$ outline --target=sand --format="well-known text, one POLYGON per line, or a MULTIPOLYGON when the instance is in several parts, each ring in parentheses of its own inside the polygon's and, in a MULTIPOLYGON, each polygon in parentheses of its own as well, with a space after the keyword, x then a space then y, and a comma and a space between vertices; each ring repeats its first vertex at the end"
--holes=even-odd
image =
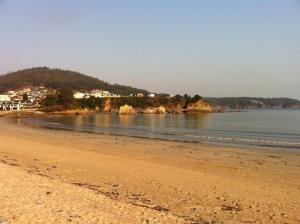
POLYGON ((8 126, 6 119, 0 118, 0 223, 145 223, 300 223, 300 152, 296 150, 265 148, 244 148, 219 146, 191 143, 176 142, 63 131, 34 128, 21 125, 14 120, 8 126))

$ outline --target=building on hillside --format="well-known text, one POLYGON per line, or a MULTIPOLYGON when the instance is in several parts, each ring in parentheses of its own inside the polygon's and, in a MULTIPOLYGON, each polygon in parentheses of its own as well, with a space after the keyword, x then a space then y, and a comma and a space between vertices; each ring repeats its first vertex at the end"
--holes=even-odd
POLYGON ((21 102, 0 102, 0 110, 6 111, 9 110, 15 110, 19 111, 22 107, 22 106, 21 102))
POLYGON ((18 95, 19 94, 15 91, 11 90, 12 91, 8 91, 8 95, 11 97, 14 97, 18 95))
POLYGON ((143 97, 146 95, 142 93, 133 93, 128 96, 133 97, 143 97))
POLYGON ((82 92, 75 92, 73 95, 74 98, 77 99, 81 99, 85 98, 86 94, 82 92))
POLYGON ((3 101, 1 102, 6 102, 11 100, 9 95, 7 94, 3 94, 1 95, 0 96, 0 102, 3 101))
POLYGON ((114 96, 108 91, 98 90, 94 90, 88 95, 93 96, 97 98, 105 98, 114 96))
POLYGON ((148 93, 148 97, 155 97, 155 94, 154 93, 150 93, 149 95, 148 93))
POLYGON ((21 96, 15 95, 17 96, 14 96, 10 97, 10 101, 15 102, 22 101, 23 99, 23 97, 21 96))
POLYGON ((21 90, 20 89, 19 94, 23 94, 31 92, 31 88, 25 88, 21 90))

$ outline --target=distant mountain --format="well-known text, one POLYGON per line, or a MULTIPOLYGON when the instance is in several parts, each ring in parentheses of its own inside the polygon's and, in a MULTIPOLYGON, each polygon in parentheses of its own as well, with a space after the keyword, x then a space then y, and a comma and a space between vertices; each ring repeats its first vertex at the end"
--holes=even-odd
POLYGON ((267 98, 245 97, 224 97, 218 98, 212 97, 209 97, 205 98, 209 104, 216 108, 217 107, 231 109, 250 109, 263 108, 278 109, 287 108, 296 109, 300 109, 300 101, 295 99, 287 98, 267 98))
POLYGON ((0 76, 0 92, 4 92, 10 90, 14 90, 25 87, 33 87, 44 86, 47 88, 59 89, 64 87, 71 88, 77 90, 85 90, 100 89, 109 91, 116 94, 127 95, 131 94, 142 93, 147 94, 148 91, 127 86, 116 84, 110 84, 101 80, 76 72, 67 70, 57 69, 51 69, 47 67, 38 67, 34 68, 26 69, 10 73, 0 76))

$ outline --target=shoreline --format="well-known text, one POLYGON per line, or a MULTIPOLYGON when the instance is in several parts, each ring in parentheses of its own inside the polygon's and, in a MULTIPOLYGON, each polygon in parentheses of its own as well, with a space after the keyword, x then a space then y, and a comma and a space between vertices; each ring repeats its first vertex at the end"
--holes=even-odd
MULTIPOLYGON (((112 133, 98 132, 86 130, 78 130, 70 128, 58 127, 54 127, 43 125, 35 124, 28 122, 22 121, 23 125, 26 125, 39 128, 58 130, 87 133, 94 134, 107 135, 112 136, 116 136, 120 137, 121 136, 137 138, 146 139, 160 140, 165 141, 170 141, 188 143, 202 144, 216 146, 225 146, 239 148, 254 148, 258 149, 262 147, 271 149, 282 150, 300 150, 300 146, 277 145, 267 144, 269 143, 262 144, 264 143, 251 144, 243 143, 239 143, 240 140, 236 141, 233 138, 232 142, 224 141, 225 142, 211 141, 191 140, 169 139, 161 137, 153 137, 141 136, 112 133)), ((75 114, 71 115, 57 114, 45 114, 44 116, 22 117, 18 117, 22 119, 31 118, 43 118, 51 116, 79 116, 75 114)))
MULTIPOLYGON (((92 221, 102 217, 108 223, 143 223, 142 219, 148 219, 150 223, 252 223, 283 223, 298 223, 300 219, 298 212, 300 208, 300 200, 296 197, 300 192, 300 152, 285 150, 273 150, 262 148, 260 150, 199 144, 127 137, 43 129, 14 124, 5 127, 1 120, 0 141, 0 173, 3 179, 1 189, 9 185, 10 192, 0 190, 0 198, 5 207, 0 205, 0 218, 10 223, 29 223, 30 217, 38 214, 47 214, 48 219, 57 219, 59 223, 68 223, 68 212, 75 213, 82 218, 70 218, 75 222, 81 223, 88 217, 86 211, 93 216, 92 221), (51 194, 42 193, 46 197, 44 205, 63 207, 64 214, 59 214, 35 204, 35 195, 43 189, 40 182, 49 187, 51 194), (79 199, 87 197, 103 206, 114 203, 117 207, 99 214, 99 210, 84 202, 74 205, 74 195, 79 199), (30 205, 30 209, 18 209, 24 201, 30 205), (109 213, 115 213, 116 222, 109 213), (27 181, 19 182, 22 178, 27 181), (23 213, 20 219, 16 218, 23 213), (47 198, 55 200, 50 202, 47 198), (18 191, 18 196, 13 193, 18 191), (119 211, 118 206, 123 207, 119 211), (13 215, 17 220, 13 221, 13 215)), ((42 217, 38 215, 41 224, 42 217)))

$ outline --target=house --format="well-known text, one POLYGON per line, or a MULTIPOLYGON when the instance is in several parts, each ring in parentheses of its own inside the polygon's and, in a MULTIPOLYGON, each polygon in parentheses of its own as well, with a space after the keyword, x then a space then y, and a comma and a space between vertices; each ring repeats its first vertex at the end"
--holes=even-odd
POLYGON ((12 90, 10 91, 8 91, 8 95, 11 97, 13 97, 17 96, 17 92, 12 90))
POLYGON ((22 107, 22 106, 21 102, 1 102, 0 105, 0 110, 6 111, 7 110, 17 110, 19 111, 22 107))
POLYGON ((90 96, 93 96, 97 98, 102 98, 111 97, 112 95, 109 91, 95 90, 93 90, 90 94, 90 96))
POLYGON ((10 97, 10 101, 22 101, 23 99, 23 97, 21 96, 15 95, 17 96, 12 96, 10 97))
POLYGON ((6 94, 2 94, 4 95, 0 95, 0 101, 4 102, 9 101, 10 101, 10 96, 6 94))
POLYGON ((150 93, 149 95, 148 93, 148 97, 155 97, 155 94, 154 93, 150 93))
POLYGON ((36 96, 34 95, 28 95, 28 100, 32 103, 36 100, 36 96))
POLYGON ((22 94, 26 93, 31 92, 31 88, 25 88, 21 90, 18 92, 22 92, 22 94))
POLYGON ((81 99, 85 98, 86 94, 81 92, 75 92, 73 95, 74 98, 77 99, 81 99))

